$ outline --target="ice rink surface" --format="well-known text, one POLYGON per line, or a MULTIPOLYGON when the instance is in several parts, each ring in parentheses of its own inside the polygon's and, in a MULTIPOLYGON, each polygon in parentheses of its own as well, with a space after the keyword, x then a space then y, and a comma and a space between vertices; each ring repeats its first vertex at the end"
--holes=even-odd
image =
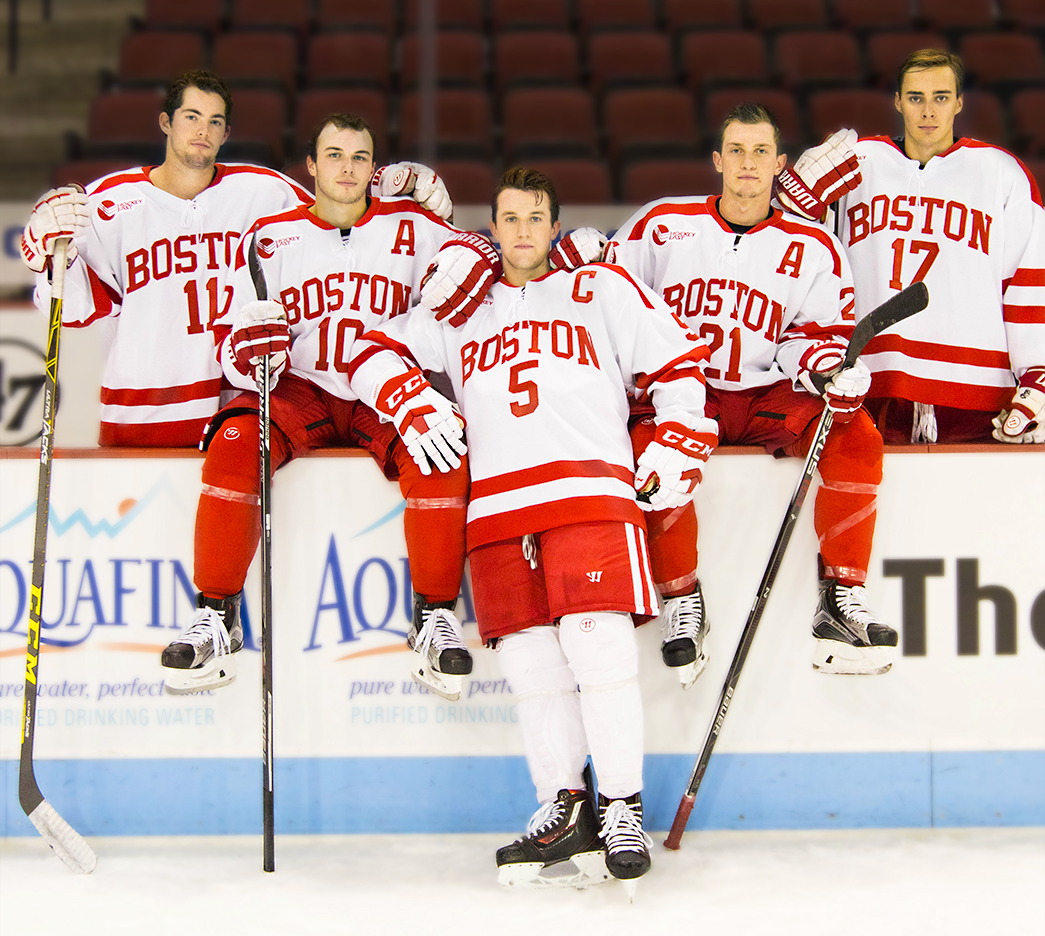
POLYGON ((662 849, 663 832, 654 836, 653 869, 640 884, 633 906, 617 882, 583 890, 507 890, 497 886, 493 851, 512 837, 501 835, 375 835, 277 838, 277 872, 261 872, 261 837, 92 838, 100 862, 92 876, 74 876, 37 837, 0 840, 0 936, 56 936, 63 933, 229 936, 275 934, 445 934, 633 936, 655 932, 857 936, 1000 933, 1009 936, 1045 935, 1045 828, 829 831, 689 832, 679 853, 662 849))

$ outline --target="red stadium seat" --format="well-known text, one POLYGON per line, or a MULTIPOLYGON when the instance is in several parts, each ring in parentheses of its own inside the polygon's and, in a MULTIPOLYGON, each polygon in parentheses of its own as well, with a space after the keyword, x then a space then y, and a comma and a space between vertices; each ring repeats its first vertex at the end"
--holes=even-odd
POLYGON ((493 42, 494 84, 500 92, 516 84, 576 84, 580 78, 579 52, 576 37, 564 30, 518 30, 495 36, 493 42))
POLYGON ((534 160, 526 165, 541 172, 551 180, 555 188, 560 205, 570 206, 577 205, 604 205, 613 202, 609 169, 601 160, 577 158, 578 159, 534 160))
POLYGON ((876 33, 869 36, 867 42, 867 56, 869 76, 878 86, 892 91, 896 90, 896 77, 900 66, 909 54, 921 49, 930 48, 949 50, 950 45, 946 38, 940 33, 921 31, 893 32, 876 33))
MULTIPOLYGON (((462 156, 487 158, 493 155, 491 132, 492 123, 490 99, 487 92, 476 89, 454 89, 437 91, 435 117, 437 154, 445 158, 462 156)), ((419 156, 420 139, 420 101, 417 92, 403 94, 401 101, 398 151, 400 158, 419 156)))
MULTIPOLYGON (((438 0, 436 4, 436 26, 441 29, 451 28, 481 31, 484 25, 484 8, 483 0, 438 0)), ((404 23, 406 31, 415 30, 419 25, 419 8, 420 0, 405 0, 405 12, 404 23)))
POLYGON ((651 83, 669 84, 674 76, 670 42, 666 34, 652 31, 616 31, 598 33, 590 37, 587 44, 587 57, 590 75, 590 84, 594 93, 600 94, 608 87, 617 85, 651 83))
POLYGON ((963 109, 955 118, 955 135, 968 137, 1003 146, 1008 143, 1002 106, 999 97, 990 91, 970 89, 963 93, 963 109))
POLYGON ((792 88, 801 88, 813 85, 836 84, 855 84, 861 81, 860 54, 856 40, 851 32, 839 30, 803 30, 779 33, 775 41, 775 55, 777 67, 785 85, 792 88))
POLYGON ((748 0, 747 5, 748 13, 756 29, 761 30, 775 30, 785 28, 807 28, 827 26, 827 15, 824 0, 748 0))
POLYGON ((91 104, 87 126, 87 137, 84 147, 84 156, 88 158, 126 158, 132 161, 161 162, 166 145, 166 138, 160 129, 158 119, 163 107, 164 93, 159 90, 117 90, 98 95, 91 104))
POLYGON ((294 140, 299 153, 303 155, 303 148, 310 138, 316 125, 331 114, 341 112, 355 114, 362 117, 373 127, 376 147, 375 157, 379 165, 388 158, 388 127, 387 96, 376 89, 313 89, 299 93, 296 99, 294 123, 294 140))
POLYGON ((569 0, 529 0, 525 3, 520 3, 516 0, 492 0, 491 7, 492 30, 495 37, 504 30, 521 28, 558 29, 567 30, 570 24, 569 0))
POLYGON ((1045 89, 1024 89, 1013 95, 1010 103, 1014 141, 1018 151, 1032 155, 1045 155, 1045 89))
POLYGON ((692 96, 688 92, 678 89, 649 89, 645 90, 619 90, 607 92, 603 104, 603 119, 610 159, 615 162, 638 151, 652 155, 694 155, 698 141, 692 96))
POLYGON ((311 0, 233 0, 231 22, 232 28, 276 27, 295 30, 303 36, 311 24, 311 0))
POLYGON ((611 29, 646 30, 657 28, 655 13, 652 0, 575 0, 575 4, 579 28, 582 35, 586 36, 594 30, 611 29))
POLYGON ((224 13, 224 0, 148 0, 146 7, 145 22, 148 27, 163 27, 191 28, 214 33, 220 28, 224 13))
POLYGON ((255 162, 274 167, 282 165, 284 158, 284 138, 287 125, 287 100, 282 92, 266 89, 245 89, 235 92, 230 136, 221 153, 222 160, 255 162))
POLYGON ((229 31, 216 37, 212 57, 214 71, 231 84, 276 84, 288 90, 295 86, 298 60, 298 38, 291 32, 270 30, 229 31))
POLYGON ((100 159, 78 160, 65 163, 57 167, 52 174, 52 186, 59 187, 75 183, 85 188, 93 181, 117 171, 139 165, 131 160, 115 158, 117 159, 100 159))
MULTIPOLYGON (((457 29, 437 31, 436 62, 436 74, 439 85, 455 85, 480 87, 485 85, 486 62, 483 41, 479 33, 457 29)), ((400 48, 401 69, 400 78, 402 87, 409 88, 418 84, 420 63, 420 42, 418 33, 411 33, 403 37, 400 48)))
POLYGON ((642 205, 654 200, 671 196, 716 195, 722 193, 722 176, 715 168, 710 158, 683 160, 650 160, 633 162, 624 169, 621 176, 621 201, 629 205, 642 205))
POLYGON ((310 39, 306 54, 306 83, 311 86, 326 84, 372 85, 385 91, 389 91, 391 74, 391 45, 387 36, 377 31, 351 29, 318 33, 310 39))
POLYGON ((772 88, 761 88, 742 87, 715 90, 705 97, 704 122, 710 145, 715 146, 720 126, 731 109, 741 103, 754 102, 768 109, 775 119, 780 130, 784 149, 793 149, 805 142, 806 135, 803 130, 795 97, 791 92, 772 88))
POLYGON ((317 17, 317 31, 321 32, 331 28, 337 29, 342 28, 367 29, 379 31, 390 37, 396 32, 396 0, 318 0, 317 17))
POLYGON ((203 35, 197 31, 145 30, 129 33, 122 42, 117 77, 121 84, 136 83, 153 83, 166 85, 186 71, 204 68, 205 59, 203 35))
POLYGON ((841 26, 854 30, 889 29, 906 29, 911 26, 912 12, 909 0, 833 0, 832 5, 835 14, 841 26))
POLYGON ((696 92, 711 84, 747 82, 761 84, 768 83, 769 71, 765 42, 761 34, 753 31, 725 30, 689 33, 683 37, 680 52, 680 64, 687 86, 696 92))
POLYGON ((597 150, 596 122, 591 96, 588 91, 578 88, 535 88, 510 91, 503 97, 502 110, 504 156, 507 163, 517 162, 522 155, 547 153, 594 156, 597 150))
POLYGON ((992 0, 918 0, 918 9, 919 17, 930 28, 941 31, 976 29, 991 29, 995 23, 994 5, 992 0))
POLYGON ((663 0, 662 7, 667 30, 673 34, 695 29, 720 28, 739 29, 742 25, 742 14, 740 0, 663 0))
POLYGON ((315 180, 308 171, 306 161, 303 159, 285 166, 282 170, 283 173, 298 183, 308 191, 315 192, 315 180))
POLYGON ((902 121, 889 96, 877 90, 857 89, 820 91, 810 96, 807 105, 808 121, 812 140, 818 142, 837 130, 844 128, 854 128, 862 136, 895 135, 902 130, 902 121))
POLYGON ((961 42, 961 54, 965 65, 967 78, 979 85, 1014 84, 1045 80, 1045 59, 1040 41, 1032 35, 1010 33, 987 32, 967 34, 961 42))
POLYGON ((497 181, 497 177, 488 161, 472 160, 456 160, 452 161, 441 161, 436 164, 436 173, 442 177, 455 206, 474 205, 488 205, 497 181))
POLYGON ((1002 17, 1017 26, 1026 29, 1045 30, 1045 5, 1039 0, 1003 0, 1002 5, 1002 17))

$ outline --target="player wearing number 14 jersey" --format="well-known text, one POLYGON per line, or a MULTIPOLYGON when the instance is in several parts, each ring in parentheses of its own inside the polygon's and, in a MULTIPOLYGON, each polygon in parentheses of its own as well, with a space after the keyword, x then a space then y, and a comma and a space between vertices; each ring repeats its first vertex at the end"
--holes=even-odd
MULTIPOLYGON (((852 274, 838 242, 818 226, 780 212, 770 206, 772 182, 786 158, 778 154, 779 133, 770 114, 758 105, 740 105, 725 118, 715 162, 725 182, 722 197, 665 198, 644 207, 620 229, 607 247, 607 260, 619 263, 660 293, 675 313, 712 346, 712 357, 704 371, 708 386, 708 413, 718 419, 720 442, 758 444, 776 456, 805 456, 823 408, 809 373, 832 370, 841 364, 854 319, 852 274)), ((860 362, 836 375, 824 395, 836 415, 819 463, 822 484, 817 494, 814 521, 820 548, 820 604, 813 623, 818 649, 813 663, 822 673, 881 673, 889 669, 897 632, 873 618, 863 598, 875 522, 877 489, 882 477, 883 441, 861 403, 871 382, 867 369, 860 362)), ((672 547, 673 526, 661 532, 661 550, 672 547)), ((678 536, 677 549, 695 555, 692 544, 678 536)))

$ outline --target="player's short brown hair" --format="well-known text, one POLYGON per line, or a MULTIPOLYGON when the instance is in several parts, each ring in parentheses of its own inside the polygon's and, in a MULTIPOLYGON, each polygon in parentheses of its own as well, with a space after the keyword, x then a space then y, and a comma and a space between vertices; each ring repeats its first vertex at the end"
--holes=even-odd
POLYGON ((218 94, 224 102, 226 126, 231 126, 232 102, 231 92, 220 77, 213 73, 205 70, 194 70, 185 73, 180 76, 168 87, 163 106, 163 110, 172 121, 176 110, 182 106, 186 89, 190 87, 194 87, 205 92, 218 94))
POLYGON ((775 118, 769 109, 760 104, 752 102, 745 102, 735 106, 725 115, 718 132, 716 150, 721 153, 724 143, 725 132, 730 123, 737 122, 747 125, 754 125, 767 122, 773 129, 774 141, 779 155, 782 149, 780 129, 775 118))
POLYGON ((315 126, 307 146, 307 153, 315 162, 318 154, 317 148, 320 135, 326 127, 332 125, 338 130, 350 129, 361 133, 365 132, 369 134, 371 145, 371 155, 376 159, 376 138, 373 128, 363 117, 348 113, 335 113, 328 116, 315 126))
POLYGON ((559 202, 554 185, 548 177, 539 171, 522 167, 514 167, 503 173, 493 193, 491 201, 491 217, 496 223, 496 214, 499 195, 506 189, 513 189, 532 192, 537 202, 541 200, 538 196, 543 193, 548 199, 552 224, 559 220, 559 202))
POLYGON ((897 78, 897 93, 901 92, 905 75, 911 71, 919 71, 939 67, 950 67, 954 75, 956 84, 956 91, 957 95, 962 95, 964 76, 964 66, 961 58, 957 55, 944 50, 927 48, 918 50, 910 54, 899 67, 897 78))

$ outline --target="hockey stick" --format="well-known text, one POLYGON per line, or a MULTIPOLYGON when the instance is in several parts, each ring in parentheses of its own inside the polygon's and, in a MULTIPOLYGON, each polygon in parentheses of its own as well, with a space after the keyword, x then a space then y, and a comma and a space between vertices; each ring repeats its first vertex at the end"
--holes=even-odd
MULTIPOLYGON (((261 372, 258 378, 259 407, 260 477, 260 499, 262 534, 260 546, 261 558, 261 611, 263 715, 263 871, 271 872, 275 871, 274 848, 273 704, 272 671, 272 574, 271 549, 270 358, 265 354, 261 364, 261 372)), ((255 230, 248 256, 248 265, 258 300, 267 300, 267 287, 257 254, 255 230)))
MULTIPOLYGON (((720 695, 713 720, 664 845, 669 849, 677 850, 694 806, 695 799, 735 692, 740 675, 774 583, 833 421, 833 412, 825 406, 807 456, 802 473, 788 507, 720 695)), ((855 326, 842 365, 827 374, 812 374, 816 388, 822 392, 833 375, 854 364, 870 339, 884 330, 925 308, 928 303, 928 289, 920 282, 908 287, 875 309, 855 326)))
POLYGON ((36 714, 36 705, 47 531, 49 516, 49 499, 56 410, 58 356, 68 238, 57 240, 52 262, 52 281, 45 369, 45 378, 32 579, 29 613, 27 651, 19 777, 19 798, 22 808, 39 833, 66 865, 76 872, 83 874, 92 872, 97 864, 97 856, 90 846, 57 812, 43 797, 35 777, 33 754, 36 714))

